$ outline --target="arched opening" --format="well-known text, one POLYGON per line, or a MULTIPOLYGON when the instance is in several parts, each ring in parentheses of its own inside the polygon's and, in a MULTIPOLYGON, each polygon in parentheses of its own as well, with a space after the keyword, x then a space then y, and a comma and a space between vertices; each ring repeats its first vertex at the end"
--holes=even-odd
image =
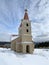
POLYGON ((28 27, 29 26, 27 22, 26 26, 28 27))
POLYGON ((30 32, 28 31, 30 30, 26 29, 27 32, 30 32))
POLYGON ((30 49, 28 44, 26 47, 26 53, 29 53, 29 49, 30 49))

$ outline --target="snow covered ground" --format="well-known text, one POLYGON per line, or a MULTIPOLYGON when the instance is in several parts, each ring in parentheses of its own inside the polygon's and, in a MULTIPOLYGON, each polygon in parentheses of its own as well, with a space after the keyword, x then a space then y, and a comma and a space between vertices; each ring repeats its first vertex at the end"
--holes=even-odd
POLYGON ((24 54, 20 53, 20 54, 13 51, 10 50, 12 49, 0 48, 0 65, 49 65, 49 49, 35 49, 33 54, 24 54))

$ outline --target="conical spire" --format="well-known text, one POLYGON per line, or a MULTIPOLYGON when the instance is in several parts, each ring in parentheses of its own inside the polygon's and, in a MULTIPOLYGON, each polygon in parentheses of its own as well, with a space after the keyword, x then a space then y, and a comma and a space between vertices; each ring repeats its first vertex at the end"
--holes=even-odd
POLYGON ((25 9, 24 19, 27 20, 29 20, 28 13, 27 14, 27 9, 25 9))

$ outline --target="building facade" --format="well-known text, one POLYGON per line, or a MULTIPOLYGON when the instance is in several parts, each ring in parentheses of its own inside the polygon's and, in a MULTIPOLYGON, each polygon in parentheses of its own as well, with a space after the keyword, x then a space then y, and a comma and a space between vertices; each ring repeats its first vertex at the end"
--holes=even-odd
POLYGON ((31 21, 30 21, 28 16, 27 9, 25 11, 24 17, 21 21, 21 23, 19 29, 19 35, 16 39, 12 40, 11 45, 11 49, 17 51, 17 52, 28 53, 33 53, 34 49, 34 42, 33 44, 32 40, 31 27, 31 21))

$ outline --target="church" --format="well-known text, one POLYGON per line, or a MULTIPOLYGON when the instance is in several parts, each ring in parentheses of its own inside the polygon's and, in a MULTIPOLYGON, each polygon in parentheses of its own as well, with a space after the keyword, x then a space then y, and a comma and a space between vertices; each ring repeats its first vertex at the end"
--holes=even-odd
POLYGON ((15 39, 11 41, 11 49, 17 52, 22 53, 28 53, 32 54, 34 50, 34 44, 32 40, 31 27, 31 21, 29 19, 27 9, 25 9, 25 11, 23 19, 22 18, 21 23, 18 29, 19 31, 19 36, 15 39))

